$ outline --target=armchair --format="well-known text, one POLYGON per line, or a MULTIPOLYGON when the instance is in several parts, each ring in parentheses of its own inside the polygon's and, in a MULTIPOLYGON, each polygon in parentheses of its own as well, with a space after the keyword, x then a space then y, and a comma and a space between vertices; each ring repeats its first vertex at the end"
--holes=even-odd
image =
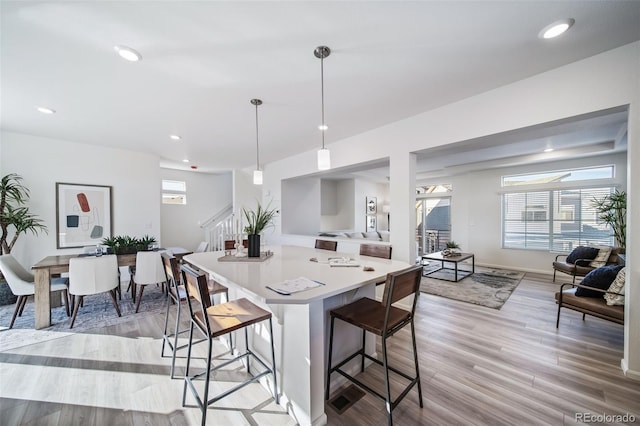
MULTIPOLYGON (((594 259, 569 259, 574 261, 572 262, 568 260, 569 254, 560 254, 555 257, 553 264, 554 273, 553 276, 553 282, 555 282, 557 271, 573 276, 573 284, 575 281, 576 277, 583 277, 596 268, 595 266, 590 266, 590 262, 594 259)), ((606 265, 618 264, 620 259, 618 255, 624 251, 619 247, 613 247, 609 256, 606 261, 606 265)))

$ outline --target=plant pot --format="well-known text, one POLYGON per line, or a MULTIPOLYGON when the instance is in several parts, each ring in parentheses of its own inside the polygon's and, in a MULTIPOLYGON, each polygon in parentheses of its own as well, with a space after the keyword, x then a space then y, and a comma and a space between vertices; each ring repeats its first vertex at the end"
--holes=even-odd
POLYGON ((248 257, 260 257, 260 234, 249 234, 248 237, 248 257))

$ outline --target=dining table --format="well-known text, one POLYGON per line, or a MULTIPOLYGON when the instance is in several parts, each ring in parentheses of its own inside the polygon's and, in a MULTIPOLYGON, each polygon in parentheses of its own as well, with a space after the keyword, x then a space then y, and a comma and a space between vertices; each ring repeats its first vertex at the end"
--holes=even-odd
MULTIPOLYGON (((229 289, 229 299, 245 297, 272 313, 274 320, 274 341, 276 349, 276 365, 281 405, 286 406, 291 416, 301 425, 326 424, 327 418, 324 409, 324 387, 326 371, 329 311, 362 297, 376 298, 376 284, 385 280, 388 273, 398 271, 412 266, 406 262, 297 246, 271 246, 263 248, 261 258, 234 257, 232 253, 222 251, 214 252, 194 253, 184 257, 184 262, 193 265, 229 289)), ((334 358, 339 359, 356 350, 361 341, 361 332, 347 324, 337 324, 334 333, 334 358)), ((254 350, 268 358, 268 333, 262 333, 259 329, 254 331, 252 337, 254 350)), ((367 343, 366 352, 375 354, 375 339, 371 338, 367 343)), ((332 381, 332 389, 342 385, 339 380, 332 381)), ((358 369, 361 363, 354 361, 352 368, 358 369)), ((235 339, 238 343, 244 339, 235 339)))
MULTIPOLYGON (((81 253, 83 254, 53 255, 47 256, 32 266, 34 274, 34 316, 36 329, 42 329, 51 326, 51 298, 50 287, 51 277, 57 274, 67 273, 69 270, 69 259, 77 257, 93 256, 94 254, 81 253)), ((121 267, 126 267, 135 266, 136 262, 136 253, 131 253, 127 254, 117 254, 118 264, 121 267)), ((187 254, 192 252, 180 247, 171 247, 170 251, 181 258, 187 254)), ((154 251, 163 251, 170 249, 159 248, 154 251)))

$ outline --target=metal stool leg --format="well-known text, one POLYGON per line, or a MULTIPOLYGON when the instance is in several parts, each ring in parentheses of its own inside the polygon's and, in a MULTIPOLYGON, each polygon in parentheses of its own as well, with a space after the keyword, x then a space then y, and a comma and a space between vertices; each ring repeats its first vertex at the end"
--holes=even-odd
POLYGON ((330 386, 330 380, 332 369, 332 351, 333 341, 334 327, 334 323, 335 317, 331 316, 330 330, 329 343, 328 362, 327 371, 326 385, 325 396, 325 400, 329 400, 330 386))
POLYGON ((185 374, 183 391, 182 406, 185 407, 186 405, 186 396, 188 381, 190 365, 191 355, 193 336, 194 325, 195 324, 191 323, 190 328, 188 348, 187 356, 187 360, 185 374))
POLYGON ((274 385, 273 384, 274 392, 274 396, 276 404, 279 404, 279 395, 277 389, 277 376, 274 345, 272 320, 273 319, 269 318, 270 334, 271 344, 272 366, 273 379, 274 385))
POLYGON ((392 404, 390 391, 389 372, 387 351, 386 340, 386 336, 382 335, 383 366, 385 375, 385 385, 386 395, 385 402, 388 421, 389 426, 393 426, 392 413, 392 404))
POLYGON ((412 318, 411 323, 411 327, 413 346, 415 366, 416 373, 416 377, 418 389, 419 400, 419 404, 421 408, 423 407, 422 390, 421 388, 420 373, 418 361, 417 347, 416 342, 414 322, 412 318))

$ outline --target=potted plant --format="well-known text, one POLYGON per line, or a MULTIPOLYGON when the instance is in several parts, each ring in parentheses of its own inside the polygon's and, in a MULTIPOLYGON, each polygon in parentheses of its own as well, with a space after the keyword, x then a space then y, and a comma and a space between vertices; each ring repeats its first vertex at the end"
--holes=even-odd
POLYGON ((270 202, 264 209, 258 201, 256 210, 247 210, 243 208, 243 213, 247 222, 247 226, 245 226, 244 230, 247 234, 248 240, 248 257, 260 257, 260 234, 271 222, 273 218, 277 213, 277 209, 270 209, 270 202))
POLYGON ((142 238, 138 239, 137 244, 138 251, 148 251, 152 249, 152 245, 156 244, 157 242, 156 238, 152 236, 144 235, 142 238))
POLYGON ((594 207, 598 215, 598 219, 611 226, 615 242, 621 249, 626 249, 626 213, 627 197, 626 192, 617 190, 605 196, 601 199, 594 198, 592 201, 592 207, 594 207))
POLYGON ((30 197, 29 189, 22 184, 23 177, 13 173, 3 176, 0 182, 0 254, 9 254, 14 246, 19 236, 24 233, 30 232, 36 236, 40 232, 48 233, 47 227, 40 218, 30 212, 26 205, 30 197), (13 236, 9 235, 10 229, 13 229, 13 236))

